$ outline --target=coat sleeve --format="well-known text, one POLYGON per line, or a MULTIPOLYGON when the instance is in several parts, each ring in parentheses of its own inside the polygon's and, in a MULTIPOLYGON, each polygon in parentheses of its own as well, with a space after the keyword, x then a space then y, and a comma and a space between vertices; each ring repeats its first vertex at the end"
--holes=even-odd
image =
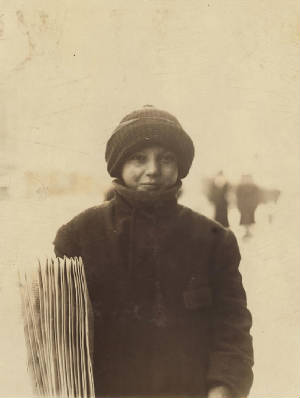
POLYGON ((224 384, 231 389, 234 398, 248 396, 253 380, 252 365, 253 367, 253 353, 252 338, 250 334, 250 330, 252 323, 251 315, 247 308, 246 294, 242 282, 242 278, 238 268, 240 260, 240 254, 236 238, 230 230, 226 230, 216 250, 212 276, 213 304, 213 344, 210 359, 208 373, 208 385, 211 386, 224 384))
POLYGON ((76 231, 75 224, 76 219, 74 219, 69 222, 58 229, 54 242, 53 241, 55 255, 58 257, 63 257, 65 256, 70 257, 81 256, 81 252, 79 242, 78 235, 76 231))

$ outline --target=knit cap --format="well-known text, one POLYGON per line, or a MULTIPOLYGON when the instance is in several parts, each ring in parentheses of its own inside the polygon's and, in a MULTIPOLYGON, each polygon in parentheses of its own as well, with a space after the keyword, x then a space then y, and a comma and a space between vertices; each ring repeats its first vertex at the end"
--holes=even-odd
POLYGON ((185 132, 176 118, 168 112, 156 108, 150 105, 146 105, 141 109, 132 112, 124 117, 119 124, 108 141, 106 146, 105 159, 107 163, 107 170, 112 177, 119 177, 124 163, 130 155, 146 146, 153 145, 160 145, 174 152, 177 158, 178 164, 179 177, 184 178, 188 173, 194 157, 194 145, 189 135, 185 132))

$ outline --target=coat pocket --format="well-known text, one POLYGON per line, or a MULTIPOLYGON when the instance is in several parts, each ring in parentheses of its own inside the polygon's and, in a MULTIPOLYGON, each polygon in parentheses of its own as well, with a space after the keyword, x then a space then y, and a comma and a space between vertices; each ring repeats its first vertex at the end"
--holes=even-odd
POLYGON ((210 307, 212 304, 212 295, 211 290, 209 286, 203 286, 203 287, 196 289, 187 290, 183 293, 183 297, 184 303, 186 309, 193 310, 206 307, 210 307))

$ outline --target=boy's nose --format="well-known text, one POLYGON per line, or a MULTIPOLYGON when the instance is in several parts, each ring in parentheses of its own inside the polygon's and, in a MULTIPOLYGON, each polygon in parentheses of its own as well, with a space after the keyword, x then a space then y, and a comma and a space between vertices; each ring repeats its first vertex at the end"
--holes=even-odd
POLYGON ((146 173, 148 175, 155 175, 159 174, 160 168, 159 162, 155 160, 150 160, 147 162, 146 173))

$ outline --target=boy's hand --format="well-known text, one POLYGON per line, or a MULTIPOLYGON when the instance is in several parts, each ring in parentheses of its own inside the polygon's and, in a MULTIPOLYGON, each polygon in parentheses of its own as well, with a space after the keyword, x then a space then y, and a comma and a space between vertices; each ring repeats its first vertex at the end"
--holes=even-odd
POLYGON ((223 386, 219 386, 211 388, 208 393, 208 398, 232 398, 232 396, 229 389, 227 387, 223 386))

